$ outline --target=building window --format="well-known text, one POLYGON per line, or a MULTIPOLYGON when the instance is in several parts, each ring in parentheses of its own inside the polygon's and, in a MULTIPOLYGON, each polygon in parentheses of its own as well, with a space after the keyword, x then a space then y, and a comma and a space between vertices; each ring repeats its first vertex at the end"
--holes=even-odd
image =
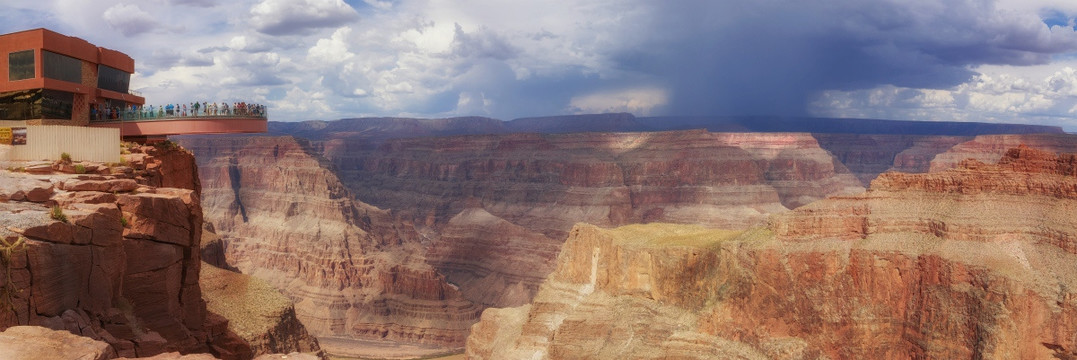
POLYGON ((41 119, 40 106, 42 98, 42 89, 28 90, 0 93, 0 120, 18 120, 41 119))
POLYGON ((43 73, 44 77, 54 79, 75 83, 82 83, 82 61, 72 57, 43 50, 43 73))
POLYGON ((42 95, 41 108, 40 112, 42 117, 46 119, 55 119, 68 120, 72 118, 72 109, 74 101, 74 94, 72 93, 48 89, 44 89, 42 95))
POLYGON ((120 70, 104 65, 99 65, 98 74, 98 88, 104 89, 121 93, 128 93, 130 78, 130 74, 120 70))
POLYGON ((13 81, 20 80, 35 78, 35 61, 34 50, 25 50, 16 52, 9 53, 8 66, 9 64, 9 81, 13 81))
POLYGON ((33 89, 3 93, 0 93, 0 120, 58 119, 63 120, 71 119, 74 100, 74 93, 45 89, 33 89))

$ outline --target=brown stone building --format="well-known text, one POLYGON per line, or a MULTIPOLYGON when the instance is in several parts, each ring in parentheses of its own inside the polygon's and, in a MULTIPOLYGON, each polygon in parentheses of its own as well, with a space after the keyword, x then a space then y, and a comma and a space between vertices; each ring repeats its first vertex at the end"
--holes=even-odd
POLYGON ((134 60, 127 55, 117 51, 99 47, 79 38, 66 36, 43 28, 0 35, 0 120, 25 120, 27 125, 89 125, 91 108, 98 109, 111 108, 124 109, 145 103, 145 98, 129 93, 130 76, 134 71, 134 60))

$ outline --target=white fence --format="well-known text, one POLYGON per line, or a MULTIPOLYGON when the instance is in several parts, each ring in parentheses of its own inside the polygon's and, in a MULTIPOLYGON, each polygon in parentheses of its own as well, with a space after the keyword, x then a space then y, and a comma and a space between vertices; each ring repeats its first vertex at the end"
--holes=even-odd
MULTIPOLYGON (((17 145, 8 145, 0 144, 0 160, 26 161, 39 160, 59 160, 62 153, 68 153, 74 161, 90 161, 106 163, 116 163, 120 161, 120 130, 116 128, 95 128, 79 126, 39 125, 12 126, 18 133, 18 128, 25 128, 25 144, 17 145)), ((8 124, 0 124, 1 127, 8 124)))

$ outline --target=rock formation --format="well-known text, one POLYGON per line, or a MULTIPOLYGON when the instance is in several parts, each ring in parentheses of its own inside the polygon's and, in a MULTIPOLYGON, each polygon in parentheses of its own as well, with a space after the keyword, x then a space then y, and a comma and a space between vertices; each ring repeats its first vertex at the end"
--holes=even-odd
POLYGON ((86 360, 105 360, 115 358, 115 353, 108 343, 81 336, 75 335, 67 331, 56 330, 35 326, 14 326, 8 328, 0 333, 0 358, 5 359, 34 360, 75 359, 86 360))
POLYGON ((773 217, 766 226, 742 231, 723 231, 683 225, 635 225, 609 230, 582 224, 572 230, 553 271, 530 305, 485 311, 468 342, 468 358, 612 358, 625 357, 831 359, 858 358, 986 358, 1027 359, 1077 357, 1077 278, 1070 269, 1077 264, 1077 221, 1070 216, 1077 206, 1077 157, 1021 148, 1009 150, 997 166, 971 160, 950 171, 926 174, 885 173, 874 181, 868 193, 828 198, 773 217))
POLYGON ((974 139, 970 136, 939 136, 917 135, 871 134, 838 134, 817 133, 813 135, 822 147, 832 154, 866 186, 879 175, 888 171, 895 171, 913 173, 921 173, 929 171, 933 159, 939 154, 947 151, 957 144, 974 139))
POLYGON ((250 276, 221 269, 204 263, 200 273, 200 282, 208 310, 223 317, 228 320, 228 329, 246 342, 247 346, 236 348, 249 349, 250 353, 237 356, 247 358, 267 354, 296 352, 319 353, 320 347, 316 339, 309 335, 306 330, 296 317, 294 307, 291 301, 268 283, 250 276))
POLYGON ((296 315, 312 334, 319 336, 350 336, 459 346, 467 336, 469 326, 477 320, 482 308, 464 298, 425 262, 424 252, 413 226, 395 219, 387 212, 356 200, 330 170, 328 162, 315 153, 307 143, 290 137, 185 138, 185 145, 197 153, 205 197, 204 210, 222 240, 216 254, 223 254, 225 265, 270 283, 294 301, 296 315))
POLYGON ((957 144, 946 151, 935 156, 930 163, 930 171, 938 171, 957 167, 959 163, 967 159, 975 159, 982 162, 992 164, 997 162, 1007 150, 1023 145, 1050 152, 1061 153, 1068 153, 1077 152, 1077 136, 1066 134, 1013 134, 1011 135, 982 135, 957 144))
POLYGON ((769 214, 787 210, 833 194, 863 191, 858 180, 808 134, 780 134, 709 133, 703 130, 649 133, 517 134, 390 140, 377 149, 325 147, 344 183, 361 199, 411 219, 432 238, 428 259, 472 300, 495 307, 525 304, 546 274, 552 270, 553 257, 571 226, 579 221, 608 226, 645 222, 695 223, 723 227, 745 227, 763 220, 769 214))
MULTIPOLYGON (((153 155, 124 167, 91 166, 100 174, 74 174, 56 173, 41 175, 1 171, 0 218, 5 226, 0 231, 3 253, 0 275, 0 305, 0 329, 18 325, 40 325, 106 341, 119 356, 147 356, 169 351, 206 352, 213 341, 223 335, 210 332, 206 326, 206 313, 198 282, 202 213, 197 190, 146 186, 147 179, 160 179, 162 166, 142 166, 155 161, 153 155)), ((158 155, 193 160, 190 154, 178 149, 154 150, 146 147, 135 151, 149 151, 158 155)), ((187 184, 197 184, 197 172, 186 172, 187 184)), ((90 166, 71 167, 83 172, 90 166)), ((57 163, 54 168, 66 168, 68 164, 57 163)))

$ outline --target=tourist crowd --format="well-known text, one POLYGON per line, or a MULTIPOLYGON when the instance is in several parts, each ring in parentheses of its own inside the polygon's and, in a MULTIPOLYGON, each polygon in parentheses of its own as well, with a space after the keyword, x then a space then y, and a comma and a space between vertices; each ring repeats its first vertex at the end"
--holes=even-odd
POLYGON ((243 102, 235 102, 231 104, 224 102, 219 103, 209 102, 191 102, 193 103, 181 104, 152 105, 144 106, 132 105, 128 108, 101 106, 93 102, 90 107, 90 120, 128 120, 183 117, 218 116, 243 116, 266 117, 266 106, 258 104, 250 104, 243 102))

